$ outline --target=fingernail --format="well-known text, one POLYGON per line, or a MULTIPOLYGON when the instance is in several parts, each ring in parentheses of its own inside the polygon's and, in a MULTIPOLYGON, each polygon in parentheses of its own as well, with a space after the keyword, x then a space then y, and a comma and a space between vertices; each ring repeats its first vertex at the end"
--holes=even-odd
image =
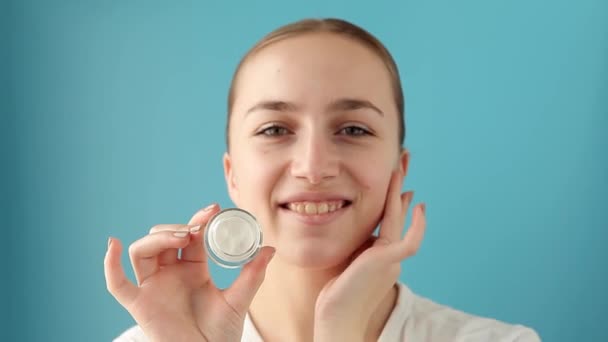
POLYGON ((192 233, 195 233, 199 231, 201 227, 200 225, 196 225, 198 226, 191 227, 189 231, 192 233))
POLYGON ((108 240, 108 248, 110 248, 112 241, 112 237, 109 237, 108 240))
POLYGON ((212 204, 208 206, 203 209, 204 213, 205 212, 209 211, 218 205, 215 203, 212 204))
POLYGON ((424 202, 423 204, 422 202, 421 207, 423 214, 426 214, 426 206, 424 202))
POLYGON ((176 231, 178 232, 174 232, 173 234, 175 237, 179 237, 181 238, 185 237, 190 233, 187 231, 176 231))

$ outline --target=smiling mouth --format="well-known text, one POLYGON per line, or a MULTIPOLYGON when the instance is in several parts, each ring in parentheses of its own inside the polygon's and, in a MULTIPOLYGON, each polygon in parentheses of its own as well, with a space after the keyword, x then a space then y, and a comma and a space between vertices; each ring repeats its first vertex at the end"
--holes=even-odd
POLYGON ((296 202, 285 203, 280 205, 281 208, 292 211, 299 214, 308 216, 328 214, 349 206, 353 202, 346 200, 339 200, 337 201, 328 201, 314 202, 310 201, 296 202))

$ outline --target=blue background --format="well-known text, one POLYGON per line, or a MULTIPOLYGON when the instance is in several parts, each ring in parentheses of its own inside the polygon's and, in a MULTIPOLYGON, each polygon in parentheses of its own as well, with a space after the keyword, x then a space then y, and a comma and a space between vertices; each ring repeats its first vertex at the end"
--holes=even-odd
MULTIPOLYGON (((608 186, 608 2, 604 0, 431 1, 369 2, 331 1, 286 2, 152 1, 6 1, 0 5, 2 98, 2 180, 4 299, 3 339, 59 341, 107 341, 134 323, 126 311, 106 292, 102 263, 108 236, 118 237, 127 245, 143 235, 156 223, 186 222, 192 213, 214 201, 229 207, 221 166, 227 91, 232 73, 242 54, 264 34, 281 25, 301 18, 336 16, 351 20, 377 35, 390 48, 400 68, 405 89, 408 132, 405 142, 413 156, 405 189, 415 189, 417 201, 426 201, 429 226, 420 254, 405 262, 402 278, 416 293, 465 311, 534 327, 545 341, 608 341, 604 315, 608 302, 608 206, 605 198, 608 186)), ((226 287, 236 275, 213 268, 218 284, 226 287)))

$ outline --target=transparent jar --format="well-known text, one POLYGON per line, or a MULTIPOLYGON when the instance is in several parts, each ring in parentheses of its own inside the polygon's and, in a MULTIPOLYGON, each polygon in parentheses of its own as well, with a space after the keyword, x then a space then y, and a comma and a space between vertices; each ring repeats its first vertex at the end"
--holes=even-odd
POLYGON ((238 208, 229 208, 221 211, 214 215, 208 222, 205 228, 204 235, 204 245, 208 256, 218 265, 227 268, 235 268, 243 266, 254 258, 262 247, 263 237, 261 226, 253 215, 246 211, 238 208))

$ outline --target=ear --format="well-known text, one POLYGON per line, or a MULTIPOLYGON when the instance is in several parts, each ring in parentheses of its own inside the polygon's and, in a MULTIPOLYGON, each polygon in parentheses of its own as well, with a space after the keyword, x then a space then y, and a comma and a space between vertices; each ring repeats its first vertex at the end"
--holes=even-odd
POLYGON ((407 175, 408 167, 409 165, 410 155, 409 151, 405 148, 401 148, 401 151, 399 157, 398 166, 404 177, 407 175))
POLYGON ((238 189, 235 176, 234 171, 232 167, 232 162, 231 157, 228 152, 225 152, 223 158, 224 174, 228 192, 230 197, 234 204, 238 206, 238 189))

